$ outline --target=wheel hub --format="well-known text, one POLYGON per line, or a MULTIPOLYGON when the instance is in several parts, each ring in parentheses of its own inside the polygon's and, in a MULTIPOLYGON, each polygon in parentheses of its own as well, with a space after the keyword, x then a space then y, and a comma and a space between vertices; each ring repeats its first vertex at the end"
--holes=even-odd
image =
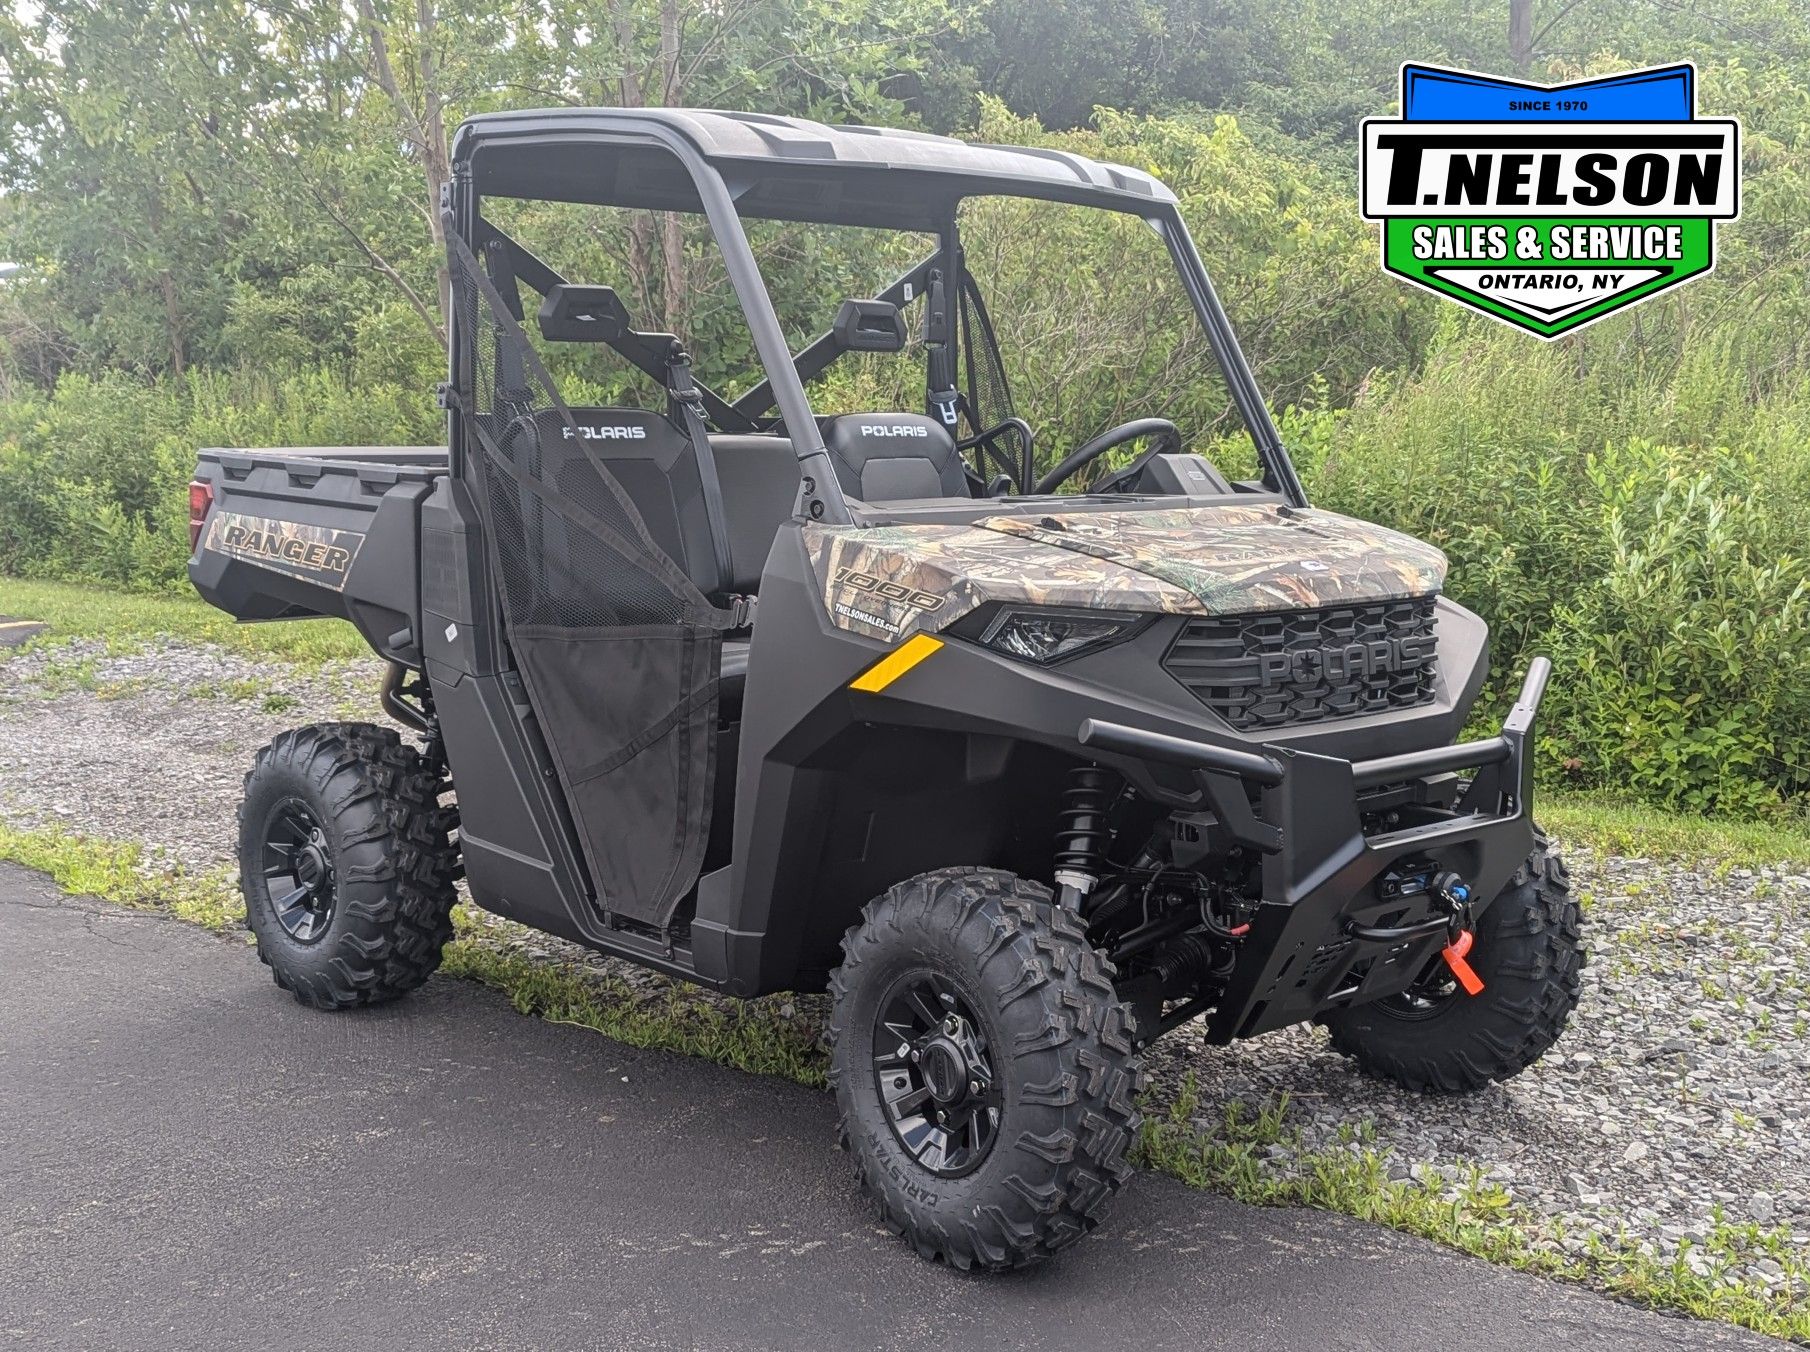
POLYGON ((880 1002, 874 1030, 875 1078, 889 1122, 901 1144, 923 1167, 940 1176, 958 1176, 977 1168, 990 1152, 996 1138, 1004 1101, 992 1069, 991 1052, 978 1023, 954 985, 938 975, 921 971, 898 979, 880 1002))
POLYGON ((326 874, 326 865, 316 845, 311 842, 308 846, 298 852, 296 858, 296 868, 298 879, 311 888, 316 887, 326 874))
POLYGON ((336 898, 336 876, 330 846, 323 827, 308 805, 297 799, 286 799, 273 806, 266 818, 262 864, 271 907, 280 926, 294 940, 307 944, 319 939, 328 927, 336 898))
POLYGON ((960 1049, 946 1038, 937 1038, 921 1050, 920 1070, 933 1099, 940 1105, 947 1106, 959 1102, 967 1093, 968 1065, 960 1049))

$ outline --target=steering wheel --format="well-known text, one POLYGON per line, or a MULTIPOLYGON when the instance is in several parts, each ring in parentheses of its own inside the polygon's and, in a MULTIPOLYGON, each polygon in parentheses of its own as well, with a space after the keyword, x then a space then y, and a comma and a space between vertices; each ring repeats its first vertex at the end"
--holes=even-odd
POLYGON ((1179 452, 1183 447, 1183 438, 1175 424, 1163 418, 1144 418, 1125 423, 1100 434, 1072 452, 1036 483, 1034 492, 1039 495, 1050 493, 1084 467, 1120 445, 1147 437, 1154 438, 1153 446, 1129 465, 1111 473, 1089 492, 1114 491, 1133 479, 1147 461, 1157 454, 1179 452))

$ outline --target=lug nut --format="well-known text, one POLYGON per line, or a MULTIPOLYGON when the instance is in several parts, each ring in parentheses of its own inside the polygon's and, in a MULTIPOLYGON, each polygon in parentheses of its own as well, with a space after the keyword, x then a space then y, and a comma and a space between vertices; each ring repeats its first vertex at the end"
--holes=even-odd
POLYGON ((976 1080, 969 1081, 969 1090, 970 1094, 978 1094, 980 1091, 980 1083, 976 1080))

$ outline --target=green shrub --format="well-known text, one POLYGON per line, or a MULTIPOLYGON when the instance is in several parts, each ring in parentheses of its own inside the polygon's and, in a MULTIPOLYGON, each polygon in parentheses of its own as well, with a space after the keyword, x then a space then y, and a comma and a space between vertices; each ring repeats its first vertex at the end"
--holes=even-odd
POLYGON ((315 368, 284 377, 247 373, 193 373, 183 381, 146 382, 124 375, 65 375, 50 394, 0 404, 0 573, 153 590, 182 586, 188 553, 186 489, 199 446, 432 444, 443 439, 441 419, 421 387, 376 382, 355 386, 338 372, 315 368))
POLYGON ((1754 497, 1720 493, 1711 474, 1668 471, 1655 492, 1620 493, 1600 462, 1593 462, 1603 489, 1597 510, 1610 550, 1607 568, 1557 609, 1551 647, 1564 668, 1543 743, 1570 772, 1593 786, 1616 787, 1667 806, 1729 812, 1764 808, 1810 787, 1810 569, 1802 558, 1765 550, 1766 510, 1754 497))
MULTIPOLYGON (((1349 409, 1290 409, 1282 421, 1317 503, 1431 539, 1450 557, 1448 593, 1492 623, 1493 674, 1485 714, 1499 715, 1530 655, 1545 651, 1559 662, 1544 721, 1546 766, 1579 784, 1622 790, 1671 806, 1747 810, 1801 798, 1810 787, 1810 622, 1801 523, 1810 506, 1810 396, 1798 375, 1757 384, 1749 372, 1762 336, 1699 330, 1700 344, 1632 359, 1612 323, 1560 345, 1542 345, 1453 313, 1420 374, 1373 381, 1349 409)), ((1694 325, 1693 316, 1660 306, 1642 319, 1649 331, 1694 325)))

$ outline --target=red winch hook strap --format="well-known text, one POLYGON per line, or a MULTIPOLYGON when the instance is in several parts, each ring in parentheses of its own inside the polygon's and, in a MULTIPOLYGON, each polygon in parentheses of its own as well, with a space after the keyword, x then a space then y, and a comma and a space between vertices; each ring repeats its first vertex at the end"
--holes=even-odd
POLYGON ((1465 930, 1460 932, 1455 940, 1443 948, 1442 957, 1455 978, 1468 995, 1475 996, 1483 991, 1484 983, 1465 958, 1473 946, 1474 937, 1471 931, 1465 930))

